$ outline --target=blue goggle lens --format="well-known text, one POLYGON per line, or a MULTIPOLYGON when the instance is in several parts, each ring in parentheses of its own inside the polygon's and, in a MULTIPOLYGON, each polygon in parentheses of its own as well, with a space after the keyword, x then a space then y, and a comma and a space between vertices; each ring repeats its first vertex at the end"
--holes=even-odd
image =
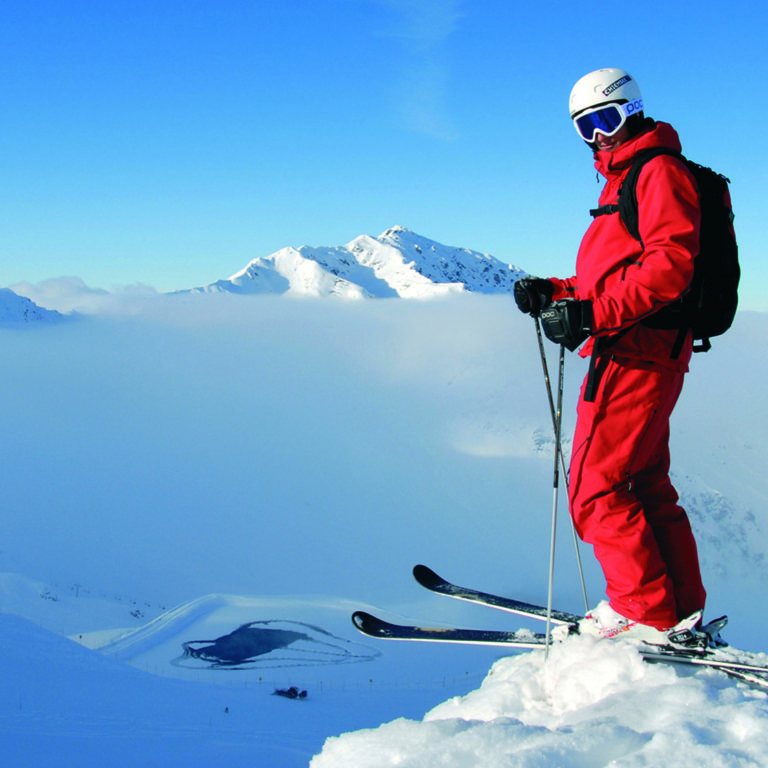
POLYGON ((573 119, 577 131, 584 140, 591 143, 595 141, 595 134, 599 132, 607 136, 612 136, 620 129, 626 120, 625 114, 617 104, 611 104, 583 114, 573 119))

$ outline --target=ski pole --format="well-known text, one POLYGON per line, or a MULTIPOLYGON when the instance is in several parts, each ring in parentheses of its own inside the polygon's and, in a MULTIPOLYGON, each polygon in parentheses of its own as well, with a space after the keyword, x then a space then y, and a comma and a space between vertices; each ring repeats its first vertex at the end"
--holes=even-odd
MULTIPOLYGON (((539 318, 534 317, 540 354, 541 358, 554 432, 558 433, 555 408, 547 361, 539 318)), ((585 606, 585 611, 589 611, 589 605, 578 537, 576 533, 575 526, 571 518, 571 527, 582 593, 585 606)), ((570 481, 560 440, 556 436, 556 453, 559 453, 566 489, 570 481)))
MULTIPOLYGON (((548 366, 540 322, 538 316, 534 316, 534 320, 537 332, 537 337, 542 365, 549 404, 553 428, 555 434, 557 431, 556 412, 548 366)), ((555 450, 559 453, 564 475, 567 481, 568 474, 565 465, 565 459, 558 443, 555 450)))
MULTIPOLYGON (((538 316, 534 316, 540 354, 555 437, 555 447, 556 461, 559 454, 559 459, 563 474, 566 489, 569 481, 567 469, 565 463, 565 458, 562 448, 560 434, 561 428, 558 422, 547 361, 540 322, 538 316)), ((579 543, 574 524, 571 518, 571 529, 574 543, 577 565, 585 608, 585 612, 589 610, 589 605, 579 543)), ((561 355, 565 354, 561 348, 561 355)))
POLYGON ((546 630, 545 661, 548 657, 551 640, 551 622, 553 606, 554 568, 555 560, 555 552, 557 525, 557 515, 559 495, 559 485, 561 450, 561 443, 560 438, 562 419, 562 407, 564 372, 565 346, 561 344, 560 349, 558 379, 558 392, 555 416, 555 448, 553 482, 553 502, 550 549, 546 630))

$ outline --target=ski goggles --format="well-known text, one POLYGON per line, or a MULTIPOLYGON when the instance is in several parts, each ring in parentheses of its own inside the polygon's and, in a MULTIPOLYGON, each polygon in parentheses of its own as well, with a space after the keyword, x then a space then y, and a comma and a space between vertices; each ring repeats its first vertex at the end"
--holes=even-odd
POLYGON ((621 129, 630 115, 641 112, 643 108, 642 99, 637 99, 623 104, 616 103, 604 104, 585 111, 573 119, 574 125, 581 138, 588 143, 593 143, 598 132, 608 136, 613 136, 621 129))

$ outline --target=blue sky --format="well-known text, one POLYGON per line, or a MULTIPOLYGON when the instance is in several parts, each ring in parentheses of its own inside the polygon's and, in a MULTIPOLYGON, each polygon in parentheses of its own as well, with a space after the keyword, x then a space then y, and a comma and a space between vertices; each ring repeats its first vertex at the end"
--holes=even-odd
POLYGON ((574 2, 519 3, 508 0, 112 0, 5 0, 0 9, 0 286, 77 275, 92 287, 112 288, 139 283, 165 290, 201 285, 232 274, 252 259, 288 245, 335 245, 400 224, 435 240, 487 252, 539 275, 568 275, 599 190, 589 154, 568 120, 567 101, 573 81, 600 66, 620 66, 634 74, 644 94, 647 114, 677 126, 687 155, 730 176, 744 273, 741 307, 768 310, 763 130, 767 110, 761 86, 768 74, 763 40, 764 10, 752 0, 721 2, 644 2, 599 10, 574 2))

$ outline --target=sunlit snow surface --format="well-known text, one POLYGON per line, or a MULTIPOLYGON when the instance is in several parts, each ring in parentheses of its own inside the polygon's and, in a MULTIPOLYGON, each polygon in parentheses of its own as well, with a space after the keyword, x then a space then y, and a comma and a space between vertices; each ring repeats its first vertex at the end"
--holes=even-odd
POLYGON ((352 299, 401 297, 406 298, 443 297, 469 290, 484 293, 509 293, 521 271, 489 255, 463 248, 447 246, 419 235, 401 226, 394 226, 377 237, 361 235, 342 247, 287 247, 269 256, 256 258, 236 274, 196 290, 245 294, 285 294, 293 296, 334 296, 352 299))
POLYGON ((554 648, 546 664, 542 651, 498 661, 478 690, 433 708, 421 721, 401 719, 378 728, 329 739, 320 755, 311 762, 312 768, 382 768, 386 766, 464 768, 470 766, 497 768, 539 766, 594 768, 605 766, 660 766, 672 764, 705 766, 768 765, 768 706, 765 693, 734 685, 715 672, 699 672, 694 675, 666 665, 647 665, 627 643, 599 643, 591 638, 572 638, 562 647, 554 648))

